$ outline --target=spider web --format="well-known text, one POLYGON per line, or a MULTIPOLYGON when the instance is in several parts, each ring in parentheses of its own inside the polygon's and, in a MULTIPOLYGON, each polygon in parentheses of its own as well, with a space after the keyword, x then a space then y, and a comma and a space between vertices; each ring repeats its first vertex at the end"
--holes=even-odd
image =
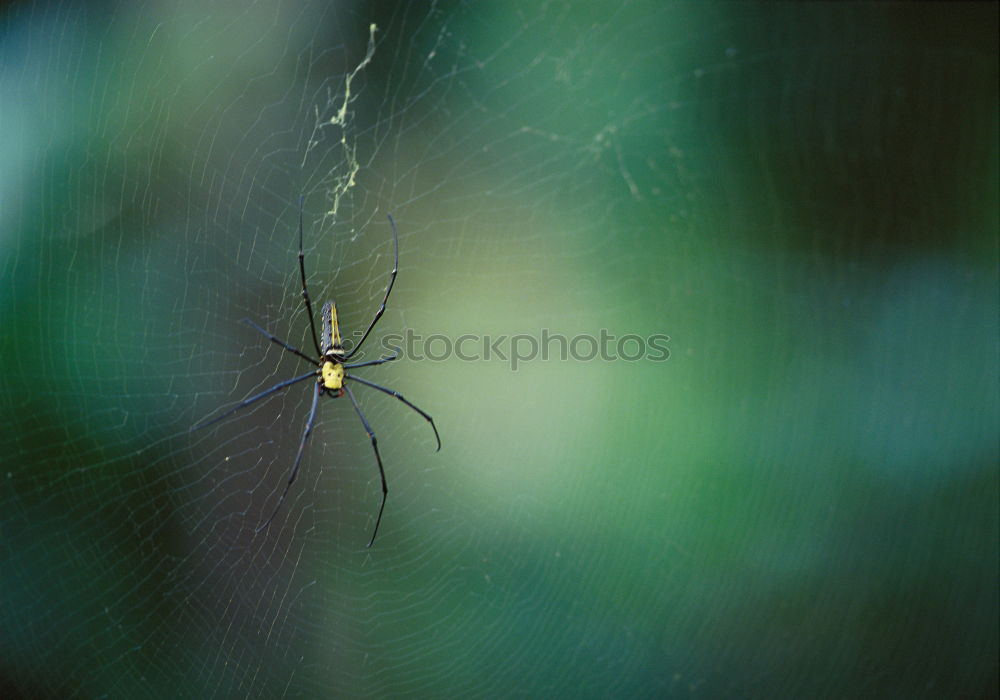
POLYGON ((7 5, 0 29, 0 694, 4 697, 338 697, 989 696, 997 688, 997 6, 871 7, 670 4, 213 2, 45 3, 7 5), (406 358, 356 373, 397 390, 436 418, 444 450, 420 417, 390 397, 354 385, 382 450, 390 492, 377 543, 367 549, 381 493, 369 439, 346 399, 323 399, 298 479, 268 530, 256 532, 281 495, 310 410, 311 383, 298 384, 199 432, 191 426, 309 368, 240 321, 247 317, 311 356, 313 349, 297 271, 299 197, 303 196, 305 265, 314 309, 335 298, 345 338, 365 329, 379 306, 393 261, 389 213, 399 225, 400 276, 363 358, 378 358, 395 332, 437 337, 437 351, 461 336, 669 334, 670 361, 526 360, 517 368, 479 344, 476 360, 406 358))

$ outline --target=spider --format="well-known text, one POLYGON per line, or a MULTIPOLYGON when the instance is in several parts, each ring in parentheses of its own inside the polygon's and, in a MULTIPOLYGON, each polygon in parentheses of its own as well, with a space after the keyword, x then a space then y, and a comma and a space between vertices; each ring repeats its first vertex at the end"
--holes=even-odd
POLYGON ((212 425, 230 416, 239 410, 283 389, 313 377, 316 378, 311 407, 295 460, 290 470, 286 485, 271 515, 255 529, 258 533, 267 528, 279 510, 297 476, 306 444, 315 424, 318 402, 321 395, 337 398, 346 394, 369 436, 381 477, 382 499, 375 525, 368 547, 374 543, 384 510, 388 491, 386 477, 375 434, 347 383, 355 382, 394 397, 417 413, 431 424, 437 443, 437 451, 441 450, 441 441, 432 417, 394 390, 350 374, 345 371, 379 365, 396 360, 399 356, 399 348, 393 348, 394 354, 369 361, 349 363, 350 359, 358 352, 383 314, 397 274, 398 262, 398 235, 394 219, 388 215, 394 238, 394 263, 381 305, 357 345, 348 353, 343 347, 339 327, 335 302, 327 301, 322 309, 322 324, 321 343, 317 338, 313 311, 306 281, 303 246, 303 197, 299 198, 299 242, 298 261, 302 287, 302 295, 309 320, 311 334, 318 359, 314 359, 265 330, 248 318, 242 321, 285 350, 317 367, 304 374, 281 382, 243 401, 219 416, 199 423, 192 427, 193 431, 212 425))

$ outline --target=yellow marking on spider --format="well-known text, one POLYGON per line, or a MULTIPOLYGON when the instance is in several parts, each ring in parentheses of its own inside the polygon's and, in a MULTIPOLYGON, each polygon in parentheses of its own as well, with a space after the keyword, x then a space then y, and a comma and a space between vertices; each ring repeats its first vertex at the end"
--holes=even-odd
POLYGON ((342 389, 345 372, 343 365, 339 363, 330 361, 325 361, 321 369, 324 388, 330 390, 338 390, 342 389))
POLYGON ((332 347, 338 350, 342 348, 342 343, 337 314, 336 304, 331 302, 329 306, 330 323, 332 330, 332 347))
POLYGON ((326 359, 343 360, 344 353, 337 315, 336 303, 329 301, 324 306, 322 310, 322 340, 321 351, 326 359))

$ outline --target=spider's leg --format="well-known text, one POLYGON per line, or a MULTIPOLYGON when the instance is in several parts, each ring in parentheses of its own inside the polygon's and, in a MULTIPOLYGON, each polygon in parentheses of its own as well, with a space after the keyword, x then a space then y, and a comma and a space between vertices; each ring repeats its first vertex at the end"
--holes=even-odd
POLYGON ((387 496, 387 484, 384 469, 378 448, 375 434, 359 406, 349 387, 345 384, 343 387, 370 438, 380 472, 382 492, 382 500, 376 522, 371 539, 367 546, 371 547, 374 542, 383 513, 387 496))
POLYGON ((394 354, 390 356, 386 356, 376 360, 343 365, 345 369, 353 369, 383 364, 398 359, 400 352, 399 348, 393 347, 394 354))
POLYGON ((319 396, 322 391, 321 386, 317 383, 315 389, 313 400, 306 426, 300 442, 296 458, 289 474, 288 480, 279 500, 270 516, 260 525, 256 528, 255 532, 258 533, 268 527, 280 508, 290 488, 297 476, 304 451, 305 446, 314 426, 319 396))
POLYGON ((319 370, 313 370, 305 374, 279 383, 268 389, 241 402, 231 409, 213 419, 201 422, 190 428, 189 433, 216 423, 228 417, 240 409, 268 396, 275 392, 316 375, 319 370))
POLYGON ((288 351, 313 364, 317 364, 315 360, 309 357, 294 347, 288 344, 265 330, 248 318, 244 318, 243 322, 250 326, 273 342, 279 345, 288 351))
POLYGON ((394 264, 385 294, 381 304, 372 321, 359 342, 348 354, 345 359, 350 359, 354 354, 358 352, 372 330, 385 311, 387 301, 396 278, 398 267, 398 236, 394 220, 391 215, 388 215, 389 220, 392 228, 394 241, 394 264))
POLYGON ((302 287, 302 294, 306 307, 309 320, 312 338, 317 356, 322 355, 318 341, 316 331, 313 311, 311 305, 311 300, 307 289, 306 276, 304 266, 303 235, 303 213, 304 197, 300 194, 299 201, 299 243, 298 258, 302 287))
POLYGON ((405 399, 402 395, 395 391, 361 378, 350 375, 345 375, 345 379, 356 381, 396 398, 419 414, 430 423, 437 441, 437 451, 441 450, 441 441, 433 419, 431 416, 409 401, 405 399))

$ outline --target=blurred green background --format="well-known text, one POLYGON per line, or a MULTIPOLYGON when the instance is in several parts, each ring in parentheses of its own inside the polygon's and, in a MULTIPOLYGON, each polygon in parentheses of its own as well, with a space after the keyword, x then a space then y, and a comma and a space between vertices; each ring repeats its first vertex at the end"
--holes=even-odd
POLYGON ((996 4, 296 3, 13 3, 0 14, 0 680, 2 697, 995 697, 998 689, 998 85, 996 4), (302 349, 310 345, 295 260, 299 193, 305 195, 305 260, 314 301, 337 298, 345 334, 365 326, 380 302, 392 258, 388 212, 399 222, 400 276, 374 338, 409 330, 422 336, 668 334, 669 361, 584 360, 414 359, 363 371, 433 413, 445 446, 438 454, 426 424, 391 398, 357 388, 381 447, 391 491, 377 544, 366 550, 379 500, 378 474, 365 433, 346 401, 325 401, 298 479, 270 530, 254 533, 280 494, 309 410, 309 389, 300 385, 200 433, 188 428, 211 413, 306 369, 239 321, 247 316, 302 349))

